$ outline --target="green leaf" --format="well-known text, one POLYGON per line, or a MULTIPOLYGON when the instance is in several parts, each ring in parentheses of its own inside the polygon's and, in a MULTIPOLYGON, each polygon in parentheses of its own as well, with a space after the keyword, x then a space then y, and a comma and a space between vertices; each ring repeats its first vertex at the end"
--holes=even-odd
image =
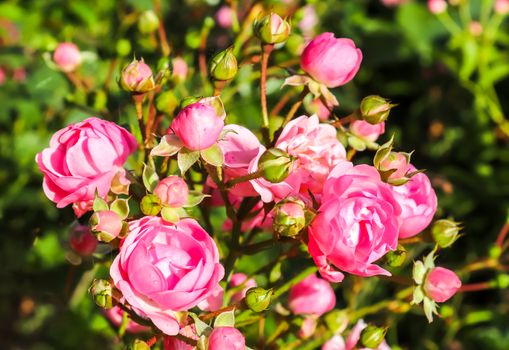
POLYGON ((151 156, 166 156, 164 157, 172 156, 182 149, 183 145, 176 135, 166 135, 161 138, 160 143, 151 150, 151 156))
POLYGON ((426 273, 426 268, 423 263, 422 261, 416 261, 415 263, 414 261, 413 274, 413 278, 416 283, 420 285, 421 284, 424 282, 424 278, 426 273))
POLYGON ((224 156, 222 150, 216 143, 209 148, 200 152, 201 154, 202 159, 207 163, 214 166, 218 167, 223 165, 224 161, 224 156))
POLYGON ((194 191, 190 191, 188 198, 187 203, 182 206, 185 208, 189 208, 194 207, 200 204, 205 198, 210 197, 210 195, 194 191))
POLYGON ((175 223, 179 221, 180 219, 179 212, 173 208, 167 207, 163 207, 161 211, 161 215, 164 220, 171 223, 175 223))
POLYGON ((154 168, 150 165, 145 164, 144 167, 142 177, 144 185, 149 192, 153 192, 154 189, 159 181, 159 178, 154 168))
POLYGON ((193 318, 197 335, 201 337, 203 335, 207 336, 212 332, 212 328, 207 324, 200 319, 195 313, 190 312, 189 315, 193 318))
POLYGON ((235 318, 234 311, 232 310, 230 311, 224 312, 218 315, 215 320, 214 323, 214 328, 219 327, 234 327, 235 323, 235 318))
POLYGON ((186 174, 184 173, 190 168, 191 168, 194 163, 198 160, 200 156, 200 152, 198 151, 191 151, 186 149, 182 149, 178 154, 178 166, 182 174, 186 174))
POLYGON ((93 210, 96 212, 102 211, 109 210, 109 207, 107 202, 103 199, 97 196, 97 193, 96 196, 93 202, 93 210))
POLYGON ((116 212, 120 217, 122 220, 126 219, 129 214, 129 209, 128 200, 126 199, 117 198, 116 200, 112 202, 110 207, 112 211, 116 212))

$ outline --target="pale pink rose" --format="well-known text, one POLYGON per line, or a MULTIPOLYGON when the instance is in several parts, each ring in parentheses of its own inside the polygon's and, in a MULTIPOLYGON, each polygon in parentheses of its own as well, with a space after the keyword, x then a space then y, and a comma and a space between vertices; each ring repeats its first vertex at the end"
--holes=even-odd
POLYGON ((233 288, 239 286, 243 286, 242 290, 233 294, 231 298, 232 302, 237 302, 241 300, 245 297, 247 290, 251 288, 256 287, 257 285, 256 281, 252 278, 248 279, 248 276, 242 273, 236 273, 231 276, 230 283, 230 287, 233 288))
POLYGON ((184 80, 186 79, 188 72, 188 67, 187 63, 184 59, 180 57, 177 57, 172 61, 173 65, 173 76, 183 81, 184 80))
POLYGON ((224 292, 223 288, 219 285, 217 285, 214 289, 209 295, 209 296, 198 304, 198 306, 201 310, 210 312, 218 310, 222 308, 224 300, 224 292))
POLYGON ((206 298, 213 292, 224 275, 224 269, 219 262, 219 255, 215 242, 201 226, 193 219, 184 219, 175 224, 168 223, 159 217, 144 217, 144 218, 130 222, 129 233, 122 243, 118 254, 111 265, 110 272, 114 285, 119 289, 127 301, 140 316, 149 318, 161 331, 168 335, 176 335, 179 331, 180 326, 176 318, 175 312, 188 310, 206 298))
POLYGON ((231 327, 217 327, 219 328, 214 328, 209 337, 208 342, 208 350, 245 350, 245 339, 241 332, 235 328, 231 327))
POLYGON ((331 114, 330 110, 327 107, 321 100, 320 98, 316 98, 311 101, 310 105, 310 109, 312 114, 316 114, 321 122, 324 122, 328 120, 331 114))
POLYGON ((398 240, 399 218, 401 214, 401 208, 394 197, 391 186, 381 181, 380 175, 374 167, 366 165, 353 166, 350 162, 344 161, 334 168, 326 182, 324 188, 321 205, 316 216, 309 227, 309 243, 308 248, 323 277, 332 282, 340 282, 344 277, 343 273, 333 268, 331 264, 342 271, 361 276, 390 275, 390 273, 374 263, 391 250, 396 249, 398 240))
POLYGON ((321 350, 346 350, 345 342, 343 338, 339 335, 335 335, 325 343, 322 346, 321 350))
POLYGON ((177 208, 181 207, 186 204, 188 199, 189 191, 188 187, 185 181, 181 177, 177 176, 168 176, 162 180, 158 183, 154 190, 154 194, 159 198, 162 205, 177 208))
MULTIPOLYGON (((111 321, 111 323, 119 328, 122 323, 124 312, 119 306, 114 306, 114 307, 103 311, 104 315, 111 321)), ((129 320, 126 329, 127 333, 134 333, 149 332, 151 328, 143 326, 130 319, 129 320)))
POLYGON ((64 72, 71 72, 77 69, 81 63, 82 59, 80 51, 78 47, 73 43, 68 42, 64 42, 59 44, 55 50, 53 54, 53 60, 57 67, 64 72))
MULTIPOLYGON (((194 350, 195 348, 194 346, 190 345, 185 342, 174 337, 165 336, 163 346, 164 344, 164 350, 194 350)), ((198 341, 199 339, 196 333, 195 328, 193 324, 181 328, 180 334, 187 337, 198 341)))
POLYGON ((134 91, 138 89, 139 84, 150 79, 153 75, 151 68, 146 64, 144 63, 143 59, 139 61, 134 60, 122 70, 121 77, 122 81, 129 89, 134 91))
POLYGON ((462 284, 460 280, 456 274, 452 271, 448 269, 440 267, 435 267, 427 274, 426 279, 424 285, 424 289, 428 297, 432 299, 437 302, 444 302, 450 299, 458 290, 462 284))
MULTIPOLYGON (((402 210, 401 217, 401 224, 399 232, 399 238, 406 238, 414 236, 421 232, 429 225, 432 220, 437 208, 437 197, 433 188, 427 176, 421 172, 411 177, 408 182, 400 186, 393 186, 392 188, 394 195, 402 210)), ((411 172, 417 169, 411 164, 408 169, 411 172)))
POLYGON ((308 36, 312 34, 316 26, 319 22, 319 18, 318 17, 314 6, 312 5, 308 5, 302 8, 303 13, 303 17, 302 19, 298 24, 299 29, 303 32, 304 36, 308 36))
POLYGON ((5 73, 5 70, 4 69, 0 67, 0 85, 3 85, 6 81, 7 77, 5 73))
POLYGON ((298 335, 300 338, 305 339, 310 337, 315 333, 317 325, 318 319, 319 318, 315 315, 310 315, 305 317, 299 330, 298 335))
POLYGON ((225 28, 229 28, 232 26, 233 18, 232 19, 233 14, 231 9, 230 7, 225 5, 220 7, 215 16, 216 22, 220 27, 225 28))
POLYGON ((379 137, 381 135, 385 132, 385 124, 384 122, 374 125, 362 120, 354 120, 350 125, 350 132, 359 138, 364 139, 371 142, 375 142, 379 137))
POLYGON ((213 145, 217 140, 224 126, 224 117, 218 116, 215 109, 211 105, 204 103, 199 102, 188 105, 181 110, 171 124, 171 129, 179 138, 187 149, 194 151, 207 149, 213 145))
POLYGON ((111 240, 119 236, 122 229, 123 223, 121 218, 115 211, 109 210, 102 210, 94 213, 91 220, 93 223, 91 228, 95 232, 101 232, 101 235, 105 235, 111 240))
POLYGON ((502 15, 509 13, 509 0, 498 0, 495 2, 494 9, 495 7, 495 12, 502 15))
POLYGON ((363 57, 360 49, 356 48, 355 44, 351 39, 343 38, 335 38, 333 33, 326 32, 321 34, 310 41, 303 51, 301 58, 301 66, 303 70, 320 83, 324 84, 328 87, 337 87, 345 84, 352 80, 358 71, 363 57))
MULTIPOLYGON (((356 324, 352 330, 347 338, 345 346, 345 350, 369 350, 371 349, 356 347, 356 346, 360 339, 362 330, 368 326, 361 318, 356 324)), ((383 342, 374 350, 391 350, 384 338, 383 342)))
POLYGON ((69 240, 69 244, 72 249, 77 253, 82 256, 89 256, 93 254, 98 244, 96 237, 90 232, 90 228, 87 226, 78 224, 72 228, 69 240))
POLYGON ((428 8, 431 13, 436 14, 440 14, 446 11, 447 9, 447 2, 444 0, 428 0, 428 8))
POLYGON ((407 0, 381 0, 381 1, 385 6, 392 7, 401 5, 409 1, 407 0))
MULTIPOLYGON (((251 162, 258 154, 261 149, 265 150, 256 136, 248 129, 242 126, 234 124, 229 124, 223 128, 224 137, 218 141, 218 145, 221 149, 224 155, 224 172, 226 181, 237 177, 246 176, 249 172, 249 166, 251 162)), ((258 196, 249 180, 235 185, 231 188, 230 193, 239 196, 258 196)))
POLYGON ((44 173, 43 189, 47 197, 54 202, 61 208, 74 203, 75 212, 79 216, 91 208, 96 191, 101 198, 105 198, 110 189, 111 183, 115 176, 119 174, 121 183, 129 183, 125 177, 125 171, 122 167, 129 155, 136 151, 137 145, 135 137, 125 129, 111 122, 92 117, 57 131, 51 138, 50 147, 37 154, 36 161, 40 170, 44 173))
POLYGON ((289 309, 295 314, 302 314, 320 316, 330 311, 335 307, 336 301, 336 296, 329 282, 317 277, 314 273, 292 287, 289 294, 289 309))

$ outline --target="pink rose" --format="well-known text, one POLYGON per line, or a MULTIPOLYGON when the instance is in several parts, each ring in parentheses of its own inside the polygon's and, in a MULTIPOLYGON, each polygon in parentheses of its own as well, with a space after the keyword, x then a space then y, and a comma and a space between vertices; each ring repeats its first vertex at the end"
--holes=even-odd
POLYGON ((214 328, 209 337, 208 342, 208 350, 245 350, 245 339, 241 332, 235 328, 231 327, 217 327, 219 328, 214 328))
POLYGON ((146 217, 131 222, 128 236, 123 240, 119 253, 111 265, 110 274, 115 285, 121 292, 127 301, 140 316, 149 318, 160 330, 169 335, 177 335, 180 327, 174 312, 185 311, 195 306, 210 295, 224 276, 224 269, 219 262, 219 254, 214 241, 200 225, 193 219, 184 219, 175 224, 167 223, 159 217, 146 217))
POLYGON ((360 49, 356 48, 355 44, 351 39, 343 38, 335 38, 333 33, 326 32, 321 34, 310 41, 303 51, 301 58, 301 68, 314 79, 330 88, 343 85, 353 79, 359 69, 363 57, 360 49))
POLYGON ((317 325, 318 317, 314 315, 310 315, 305 317, 299 330, 298 335, 300 338, 304 339, 308 338, 314 334, 316 330, 317 325))
POLYGON ((177 208, 181 207, 186 204, 188 199, 189 191, 188 187, 186 183, 181 177, 177 176, 168 176, 162 180, 158 183, 154 190, 154 194, 160 199, 161 204, 165 206, 177 208))
POLYGON ((224 300, 224 292, 223 288, 219 285, 217 285, 214 289, 208 296, 207 298, 206 298, 198 304, 198 306, 201 310, 210 312, 218 310, 222 308, 224 300))
MULTIPOLYGON (((399 238, 406 238, 414 236, 421 232, 429 225, 432 220, 437 208, 437 197, 433 188, 427 176, 421 172, 412 177, 408 182, 400 186, 393 186, 392 188, 394 195, 402 210, 401 217, 401 224, 399 232, 399 238)), ((408 169, 411 172, 417 169, 411 164, 408 169)))
MULTIPOLYGON (((346 341, 345 348, 345 350, 352 350, 356 349, 363 350, 369 350, 371 349, 365 348, 360 348, 356 347, 356 346, 360 339, 362 330, 367 327, 367 325, 362 319, 357 322, 357 323, 351 331, 346 341)), ((375 349, 378 350, 391 350, 391 349, 388 345, 384 339, 381 344, 375 349)))
POLYGON ((350 125, 350 132, 356 136, 371 142, 375 142, 379 137, 381 135, 385 132, 385 124, 384 122, 374 125, 362 120, 354 120, 350 125))
POLYGON ((82 256, 89 256, 93 254, 98 244, 96 237, 91 233, 88 226, 78 224, 73 227, 71 233, 69 240, 70 247, 77 253, 82 256))
POLYGON ((495 12, 502 15, 509 13, 509 0, 496 0, 494 7, 495 8, 495 12))
POLYGON ((64 72, 71 72, 75 70, 81 63, 82 59, 80 51, 78 47, 73 43, 68 42, 64 42, 59 44, 55 50, 53 54, 53 60, 57 67, 64 72))
POLYGON ((245 297, 247 290, 251 288, 258 286, 254 279, 248 279, 248 276, 242 273, 236 273, 231 276, 230 283, 231 288, 237 287, 242 285, 242 289, 238 292, 234 293, 231 298, 232 302, 237 302, 241 300, 245 297))
MULTIPOLYGON (((103 311, 104 315, 111 321, 111 323, 117 327, 120 327, 121 323, 122 323, 124 311, 118 306, 114 306, 113 308, 107 309, 103 311)), ((135 333, 146 332, 150 331, 150 327, 143 326, 129 319, 127 324, 126 331, 130 333, 135 333)))
POLYGON ((202 102, 198 102, 189 105, 181 110, 171 124, 171 129, 179 138, 187 149, 194 151, 203 150, 212 146, 217 140, 224 126, 224 117, 217 115, 216 110, 210 105, 202 102))
POLYGON ((122 70, 121 76, 122 82, 129 90, 136 91, 141 84, 149 80, 154 76, 151 69, 148 65, 144 63, 143 59, 139 61, 134 60, 122 70))
POLYGON ((395 250, 397 246, 399 223, 401 208, 394 197, 391 186, 381 181, 378 171, 373 167, 366 165, 353 166, 350 162, 344 161, 334 168, 325 184, 322 199, 322 203, 316 216, 309 227, 309 244, 308 248, 323 277, 332 282, 340 282, 345 277, 340 271, 334 270, 331 264, 342 270, 359 276, 390 275, 390 273, 374 263, 391 250, 395 250))
POLYGON ((295 314, 303 314, 320 316, 330 311, 335 307, 336 301, 336 296, 329 282, 319 278, 314 273, 292 287, 289 294, 289 309, 295 314))
POLYGON ((230 28, 232 25, 233 20, 232 19, 233 14, 231 8, 228 6, 221 6, 217 12, 215 16, 216 21, 219 26, 223 28, 230 28))
POLYGON ((302 8, 303 13, 303 17, 299 23, 298 24, 299 29, 301 30, 305 37, 306 36, 312 34, 316 26, 319 22, 319 18, 318 17, 314 6, 312 5, 308 5, 302 8))
POLYGON ((59 209, 73 203, 76 215, 80 216, 89 209, 97 191, 100 197, 105 198, 110 190, 112 180, 118 175, 121 182, 129 182, 125 178, 125 171, 122 167, 129 155, 133 153, 137 147, 136 139, 126 130, 111 122, 92 117, 57 131, 51 138, 50 147, 37 154, 36 161, 41 171, 44 175, 43 188, 46 195, 49 199, 56 203, 59 209))
POLYGON ((186 79, 188 72, 188 67, 187 63, 184 59, 180 57, 177 57, 172 60, 173 65, 173 76, 182 81, 186 79))
MULTIPOLYGON (((163 346, 164 344, 164 350, 194 350, 195 347, 186 343, 185 342, 174 337, 165 336, 163 346)), ((187 337, 198 341, 199 339, 196 333, 194 325, 189 325, 184 327, 180 330, 180 334, 187 337)))
POLYGON ((122 218, 114 211, 110 210, 102 210, 94 213, 90 220, 91 224, 92 231, 97 234, 100 241, 109 242, 119 236, 122 230, 123 224, 122 218))
POLYGON ((391 174, 388 179, 396 180, 405 178, 408 171, 410 167, 409 160, 408 156, 400 152, 392 152, 380 162, 380 170, 384 171, 393 170, 395 171, 391 174))
POLYGON ((426 279, 424 285, 424 289, 427 295, 432 299, 437 302, 444 302, 450 299, 458 290, 462 284, 460 280, 456 274, 452 271, 448 269, 440 267, 435 267, 427 274, 426 279))
POLYGON ((447 2, 444 0, 428 0, 428 9, 434 14, 440 14, 446 11, 447 9, 447 2))
POLYGON ((346 350, 344 339, 339 335, 334 335, 333 337, 323 344, 321 350, 346 350))
POLYGON ((330 116, 331 112, 330 111, 327 107, 320 99, 321 98, 316 98, 311 101, 310 106, 310 111, 312 114, 316 114, 321 122, 324 122, 328 120, 330 116))

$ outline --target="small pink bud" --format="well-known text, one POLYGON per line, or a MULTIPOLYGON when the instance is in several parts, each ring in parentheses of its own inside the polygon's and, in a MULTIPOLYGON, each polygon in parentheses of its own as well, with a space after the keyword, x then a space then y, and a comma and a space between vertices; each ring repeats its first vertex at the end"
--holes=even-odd
POLYGON ((480 36, 483 32, 483 28, 482 24, 478 21, 471 21, 469 25, 469 30, 472 35, 476 37, 480 36))
POLYGON ((313 100, 312 100, 309 107, 310 111, 312 114, 316 114, 318 116, 319 120, 323 122, 328 120, 330 116, 331 113, 329 109, 320 99, 321 98, 317 98, 313 100))
POLYGON ((121 73, 120 85, 124 90, 133 92, 138 93, 143 93, 153 89, 155 87, 155 83, 153 78, 153 74, 151 69, 148 65, 144 63, 143 59, 139 61, 135 59, 131 63, 124 67, 121 73))
POLYGON ((448 269, 440 267, 434 267, 428 274, 425 281, 424 285, 424 289, 427 295, 432 299, 437 302, 444 302, 451 298, 457 291, 461 286, 461 282, 456 274, 452 271, 448 269))
POLYGON ((231 8, 228 6, 221 6, 219 10, 217 12, 215 16, 216 21, 219 26, 223 28, 230 28, 232 25, 232 18, 233 14, 231 8))
POLYGON ((172 61, 173 67, 173 76, 177 79, 182 81, 186 79, 188 72, 188 66, 186 62, 183 58, 179 57, 177 57, 172 61))
POLYGON ((434 14, 439 14, 444 13, 447 9, 447 2, 444 0, 428 0, 428 9, 434 14))
POLYGON ((0 85, 3 85, 5 83, 6 79, 6 75, 4 70, 0 67, 0 85))
POLYGON ((123 224, 122 220, 119 215, 115 212, 111 210, 103 210, 93 214, 90 220, 91 226, 93 232, 100 241, 109 242, 119 236, 122 230, 123 224))
POLYGON ((367 122, 363 120, 354 120, 350 125, 350 132, 358 137, 366 140, 371 142, 375 142, 379 137, 381 135, 385 132, 385 123, 383 122, 374 125, 367 122))
POLYGON ((89 256, 93 254, 98 244, 96 237, 91 233, 89 227, 84 225, 77 225, 72 228, 69 240, 70 247, 77 253, 82 256, 89 256))
POLYGON ((245 296, 248 289, 258 286, 257 285, 256 280, 252 279, 245 280, 249 277, 248 276, 242 273, 236 273, 232 275, 230 282, 230 286, 232 287, 236 287, 242 285, 244 285, 243 286, 242 290, 233 294, 231 298, 232 302, 236 302, 242 300, 245 296))
POLYGON ((400 152, 391 152, 385 159, 380 162, 379 170, 386 171, 393 169, 397 169, 387 178, 392 179, 400 179, 405 177, 409 169, 408 155, 400 152))
POLYGON ((300 329, 299 330, 298 336, 303 339, 304 339, 308 338, 314 334, 317 326, 317 317, 313 315, 304 318, 303 322, 300 329))
POLYGON ((26 72, 25 68, 21 67, 14 70, 13 73, 12 77, 14 81, 21 82, 25 81, 26 79, 26 72))
POLYGON ((59 44, 54 52, 53 56, 53 60, 60 70, 64 72, 71 72, 75 70, 80 65, 82 60, 80 51, 78 47, 73 43, 68 42, 64 42, 59 44))
POLYGON ((497 0, 494 7, 495 7, 495 12, 499 14, 504 15, 509 13, 509 0, 497 0))
POLYGON ((319 278, 314 274, 312 274, 291 288, 289 296, 289 307, 294 314, 303 314, 320 316, 332 310, 336 303, 336 296, 329 282, 323 279, 319 278))
POLYGON ((189 191, 188 187, 186 183, 181 177, 177 176, 170 176, 165 178, 158 183, 154 190, 154 194, 159 198, 161 205, 176 208, 182 207, 187 202, 189 191))
POLYGON ((245 350, 245 339, 241 332, 235 328, 231 327, 220 327, 214 329, 211 333, 209 337, 208 350, 245 350))

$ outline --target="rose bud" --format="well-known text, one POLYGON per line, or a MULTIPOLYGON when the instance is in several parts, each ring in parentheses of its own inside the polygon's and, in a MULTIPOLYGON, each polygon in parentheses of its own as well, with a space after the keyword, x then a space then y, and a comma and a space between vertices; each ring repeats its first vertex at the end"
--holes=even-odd
POLYGON ((232 9, 228 6, 221 6, 218 11, 217 11, 215 16, 216 22, 220 27, 225 28, 229 28, 232 26, 233 22, 233 15, 232 9))
POLYGON ((288 237, 294 237, 298 235, 300 231, 306 226, 305 210, 305 204, 301 200, 295 199, 290 199, 288 200, 284 200, 278 203, 274 208, 273 227, 274 232, 278 235, 288 237))
POLYGON ((390 101, 382 97, 375 95, 371 95, 362 99, 359 110, 360 110, 360 115, 363 120, 373 125, 381 123, 385 121, 388 117, 392 108, 396 106, 395 104, 391 104, 390 101))
POLYGON ((159 198, 161 205, 170 207, 177 208, 181 207, 186 204, 188 199, 189 191, 188 187, 186 183, 181 177, 177 176, 169 176, 160 181, 157 185, 154 190, 154 194, 159 198))
POLYGON ((245 350, 245 339, 240 331, 233 327, 220 327, 214 328, 209 336, 208 343, 208 350, 245 350))
POLYGON ((314 315, 310 315, 312 316, 306 316, 303 321, 298 333, 299 338, 304 339, 308 338, 314 334, 316 330, 318 318, 314 315))
POLYGON ((387 331, 387 328, 383 328, 372 325, 368 325, 367 327, 362 330, 360 337, 361 344, 365 347, 371 349, 375 349, 379 347, 383 341, 387 331))
POLYGON ((215 80, 222 81, 227 81, 233 79, 237 73, 238 69, 237 59, 233 53, 233 49, 234 48, 230 47, 216 54, 211 60, 208 67, 210 76, 215 80))
POLYGON ((440 267, 434 267, 427 275, 424 284, 424 290, 427 296, 437 302, 444 302, 451 298, 457 291, 461 286, 461 282, 456 274, 452 271, 448 269, 440 267))
POLYGON ((6 82, 7 78, 7 76, 4 70, 0 66, 0 85, 2 85, 6 82))
POLYGON ((98 241, 94 235, 90 231, 90 227, 83 225, 75 225, 72 229, 69 241, 70 247, 77 253, 82 256, 89 256, 93 254, 98 244, 98 241))
POLYGON ((98 240, 107 243, 119 236, 122 230, 123 226, 123 222, 120 216, 115 212, 111 210, 102 210, 104 211, 95 212, 90 219, 90 223, 92 231, 96 236, 98 240))
POLYGON ((354 120, 350 125, 349 129, 352 134, 364 140, 371 142, 375 142, 379 137, 381 135, 385 132, 385 123, 383 122, 374 125, 363 120, 354 120))
MULTIPOLYGON (((347 338, 345 343, 346 349, 357 349, 359 344, 358 344, 361 339, 361 334, 364 329, 369 326, 361 319, 356 324, 351 331, 347 338)), ((389 350, 391 349, 385 341, 386 340, 382 340, 380 344, 373 348, 379 350, 389 350)), ((362 350, 366 350, 366 348, 362 348, 362 350)))
POLYGON ((256 36, 265 44, 275 44, 283 42, 287 39, 291 31, 291 27, 289 23, 278 15, 274 13, 271 13, 255 21, 254 24, 253 30, 256 36))
POLYGON ((174 78, 178 81, 183 81, 186 79, 188 72, 189 69, 187 64, 185 60, 181 57, 177 57, 172 60, 173 71, 172 73, 174 78))
POLYGON ((336 296, 329 282, 317 277, 314 273, 292 287, 289 294, 289 309, 295 314, 300 315, 302 314, 320 316, 332 310, 336 303, 336 296))
POLYGON ((141 33, 147 34, 151 33, 155 31, 159 28, 159 23, 160 25, 159 19, 154 11, 150 10, 148 10, 143 12, 139 18, 138 23, 138 29, 139 29, 141 33))
POLYGON ((107 280, 101 279, 95 279, 92 283, 88 291, 93 297, 95 302, 99 307, 103 308, 108 309, 112 308, 115 304, 113 297, 113 289, 111 284, 107 280))
POLYGON ((459 237, 459 233, 461 229, 460 223, 451 220, 443 219, 442 220, 438 220, 432 225, 431 231, 433 238, 439 247, 446 248, 452 245, 459 237))
POLYGON ((68 42, 64 42, 59 44, 55 50, 53 54, 53 60, 56 65, 61 71, 66 72, 71 72, 75 70, 81 65, 82 59, 80 51, 78 47, 73 43, 68 42))
POLYGON ((143 59, 139 60, 134 59, 131 63, 124 67, 121 73, 120 86, 126 91, 134 93, 144 93, 151 90, 155 88, 155 83, 152 71, 148 65, 144 63, 143 59))
POLYGON ((496 14, 505 15, 509 13, 509 0, 497 0, 494 6, 496 14))
POLYGON ((351 39, 343 38, 335 38, 333 33, 322 33, 308 43, 301 56, 301 66, 304 71, 317 81, 331 88, 343 85, 353 79, 359 69, 362 58, 362 53, 351 39))
POLYGON ((428 0, 428 9, 434 14, 439 14, 444 13, 447 9, 447 2, 444 0, 428 0))
POLYGON ((189 105, 182 109, 173 121, 170 128, 179 138, 186 148, 193 151, 204 150, 212 146, 217 140, 224 125, 224 118, 218 114, 215 108, 207 103, 197 102, 189 105))
POLYGON ((242 273, 236 273, 231 276, 230 283, 230 287, 234 288, 242 285, 242 290, 232 295, 231 299, 233 302, 237 302, 241 300, 245 297, 248 290, 257 286, 256 281, 252 278, 248 278, 248 276, 242 273))
POLYGON ((268 290, 260 287, 254 287, 247 290, 246 295, 244 300, 249 309, 255 312, 261 312, 268 309, 270 305, 273 292, 272 288, 268 290))
POLYGON ((278 148, 272 148, 267 150, 263 153, 258 161, 258 168, 262 173, 263 178, 268 181, 272 183, 278 183, 284 181, 289 175, 293 167, 294 158, 284 151, 278 148))

